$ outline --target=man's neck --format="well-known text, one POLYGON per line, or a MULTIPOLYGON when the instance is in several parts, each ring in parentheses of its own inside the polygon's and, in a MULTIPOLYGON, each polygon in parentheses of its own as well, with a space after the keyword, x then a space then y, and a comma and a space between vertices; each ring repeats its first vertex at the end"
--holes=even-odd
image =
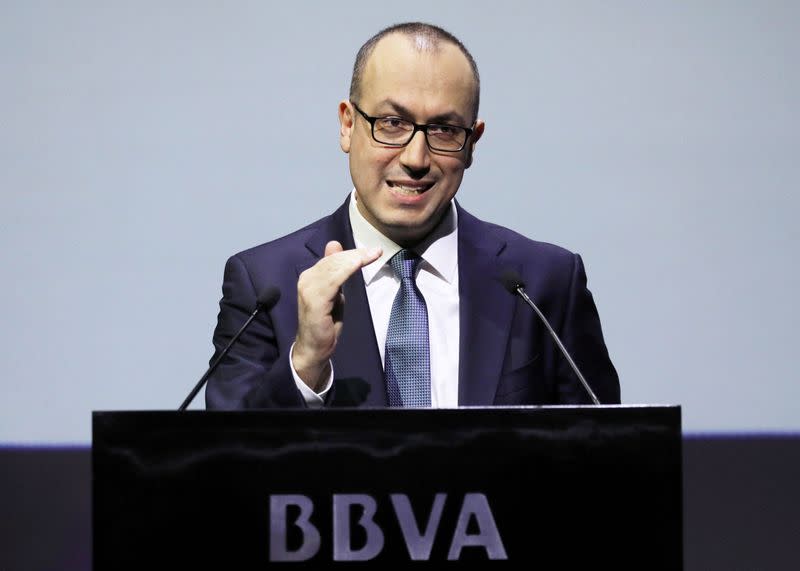
POLYGON ((378 260, 365 269, 365 276, 367 280, 394 255, 405 247, 411 249, 430 263, 448 281, 453 278, 453 273, 457 266, 457 209, 452 201, 438 224, 424 238, 409 245, 399 243, 386 236, 376 228, 365 218, 357 207, 355 191, 351 195, 349 207, 349 215, 354 241, 358 247, 381 247, 383 254, 378 260))

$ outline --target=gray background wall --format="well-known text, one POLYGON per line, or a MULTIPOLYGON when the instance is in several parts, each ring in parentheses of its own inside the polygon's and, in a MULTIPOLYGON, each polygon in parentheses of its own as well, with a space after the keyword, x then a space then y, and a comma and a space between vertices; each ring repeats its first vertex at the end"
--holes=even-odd
POLYGON ((799 4, 790 1, 568 2, 403 2, 401 6, 361 3, 16 1, 0 2, 0 308, 0 443, 89 443, 91 409, 175 409, 206 368, 225 258, 234 252, 281 235, 336 208, 350 188, 346 159, 337 146, 336 103, 346 95, 353 56, 364 39, 385 25, 414 18, 440 24, 462 38, 477 59, 483 79, 482 111, 488 127, 458 197, 474 214, 582 253, 627 403, 681 403, 686 432, 794 432, 800 427, 796 365, 799 272, 796 265, 800 127, 799 4))

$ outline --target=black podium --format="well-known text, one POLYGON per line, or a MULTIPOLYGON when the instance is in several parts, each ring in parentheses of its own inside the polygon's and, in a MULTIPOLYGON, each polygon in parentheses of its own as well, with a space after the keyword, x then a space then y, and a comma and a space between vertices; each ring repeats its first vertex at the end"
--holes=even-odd
POLYGON ((630 406, 460 408, 443 410, 347 409, 232 412, 94 412, 93 417, 93 533, 95 570, 154 569, 432 569, 464 567, 515 569, 682 569, 681 421, 679 407, 630 406))

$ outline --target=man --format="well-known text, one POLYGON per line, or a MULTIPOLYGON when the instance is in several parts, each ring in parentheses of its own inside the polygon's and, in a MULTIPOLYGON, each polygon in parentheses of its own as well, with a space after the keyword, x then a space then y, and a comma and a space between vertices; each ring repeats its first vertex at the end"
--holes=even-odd
POLYGON ((587 393, 532 310, 502 287, 499 277, 509 269, 521 274, 528 292, 551 322, 602 403, 619 403, 619 382, 603 341, 600 324, 579 256, 552 245, 532 241, 504 228, 478 220, 453 201, 485 126, 478 116, 480 86, 477 66, 466 48, 448 32, 428 24, 410 23, 387 28, 368 41, 356 57, 349 99, 339 102, 340 146, 348 155, 354 190, 337 212, 287 236, 235 255, 227 261, 214 343, 218 354, 246 320, 263 288, 273 284, 281 290, 281 300, 268 314, 257 317, 211 378, 206 391, 207 407, 225 409, 320 406, 455 406, 589 403, 587 393))

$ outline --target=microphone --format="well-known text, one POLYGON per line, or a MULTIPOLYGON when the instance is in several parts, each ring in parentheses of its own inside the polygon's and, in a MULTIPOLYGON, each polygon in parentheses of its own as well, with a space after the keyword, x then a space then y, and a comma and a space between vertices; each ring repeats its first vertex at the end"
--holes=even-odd
POLYGON ((178 410, 183 411, 191 402, 233 345, 250 324, 259 312, 271 310, 276 304, 280 298, 280 290, 274 286, 266 286, 257 297, 256 306, 248 319, 214 361, 206 372, 200 379, 181 405, 178 410))
POLYGON ((557 335, 543 314, 526 293, 524 289, 525 285, 520 275, 513 270, 510 269, 503 272, 500 278, 502 285, 513 295, 519 295, 536 313, 548 330, 553 339, 577 376, 586 391, 595 405, 601 404, 598 399, 581 373, 557 335))

